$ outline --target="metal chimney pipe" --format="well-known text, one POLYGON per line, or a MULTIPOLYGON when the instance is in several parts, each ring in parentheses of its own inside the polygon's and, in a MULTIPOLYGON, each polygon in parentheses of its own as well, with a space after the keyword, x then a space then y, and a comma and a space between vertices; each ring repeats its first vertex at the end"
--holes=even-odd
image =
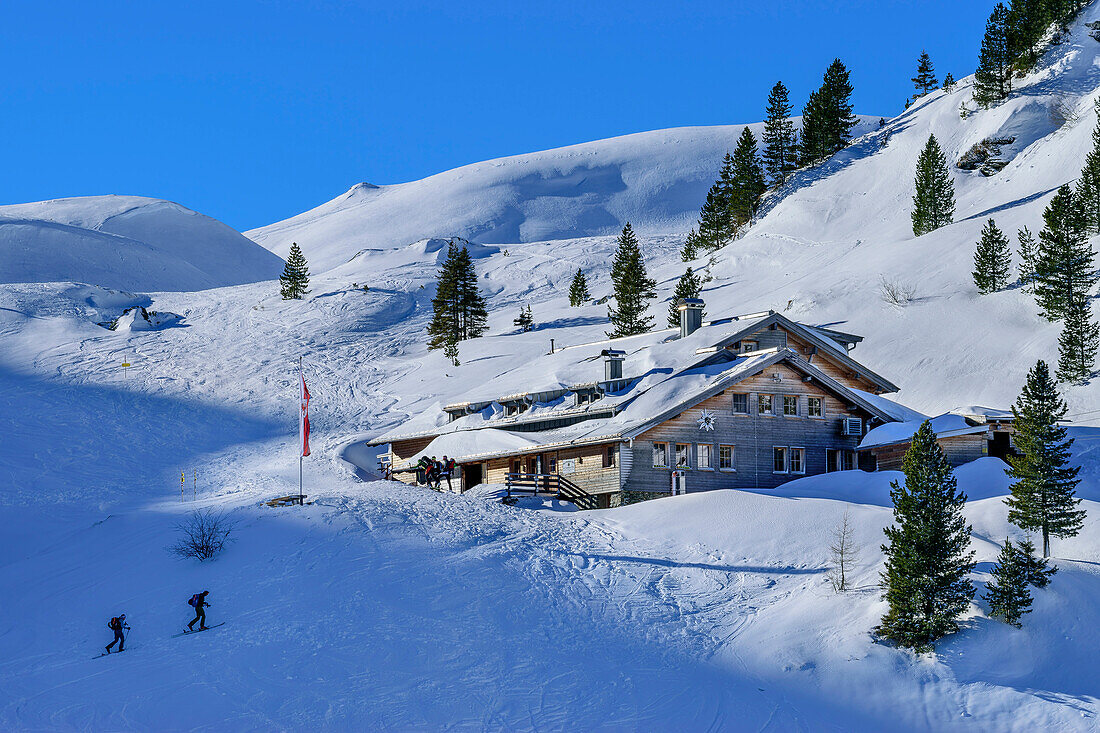
POLYGON ((702 318, 704 307, 704 300, 693 298, 682 298, 677 301, 677 306, 680 318, 680 338, 684 338, 690 335, 700 328, 702 324, 702 318))

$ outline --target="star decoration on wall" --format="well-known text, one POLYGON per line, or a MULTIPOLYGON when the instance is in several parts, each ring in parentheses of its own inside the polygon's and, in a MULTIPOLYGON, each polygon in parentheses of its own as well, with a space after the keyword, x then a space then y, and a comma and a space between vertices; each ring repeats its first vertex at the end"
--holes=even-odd
POLYGON ((708 432, 714 430, 716 425, 716 417, 714 413, 708 410, 703 409, 697 422, 700 429, 708 432))

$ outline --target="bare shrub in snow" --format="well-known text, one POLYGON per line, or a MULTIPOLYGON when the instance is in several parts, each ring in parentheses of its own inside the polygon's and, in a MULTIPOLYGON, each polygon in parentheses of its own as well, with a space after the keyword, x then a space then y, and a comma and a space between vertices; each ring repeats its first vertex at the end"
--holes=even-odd
POLYGON ((915 294, 915 288, 911 285, 895 280, 893 281, 887 280, 884 275, 881 280, 879 292, 882 300, 887 303, 894 306, 903 307, 914 300, 915 294))
POLYGON ((830 582, 835 592, 841 592, 849 589, 849 576, 852 567, 858 558, 859 547, 854 540, 854 529, 851 523, 849 511, 846 509, 841 522, 833 529, 833 543, 830 547, 832 569, 829 575, 830 582))
POLYGON ((229 537, 234 525, 225 515, 209 510, 202 510, 191 513, 188 518, 176 526, 177 531, 182 535, 177 543, 168 548, 169 552, 183 558, 195 558, 203 561, 214 558, 224 550, 230 541, 229 537))
POLYGON ((1056 126, 1061 127, 1074 124, 1079 120, 1080 116, 1076 109, 1075 105, 1066 97, 1060 97, 1053 102, 1049 108, 1049 116, 1051 120, 1056 126))

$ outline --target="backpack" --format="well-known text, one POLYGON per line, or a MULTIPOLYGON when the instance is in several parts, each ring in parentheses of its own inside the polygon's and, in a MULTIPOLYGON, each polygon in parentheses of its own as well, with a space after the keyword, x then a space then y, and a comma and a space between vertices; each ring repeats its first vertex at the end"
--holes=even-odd
POLYGON ((195 594, 189 599, 188 604, 193 607, 197 607, 200 600, 200 594, 195 594))
POLYGON ((122 623, 118 617, 112 617, 107 626, 112 630, 116 630, 121 628, 122 623))

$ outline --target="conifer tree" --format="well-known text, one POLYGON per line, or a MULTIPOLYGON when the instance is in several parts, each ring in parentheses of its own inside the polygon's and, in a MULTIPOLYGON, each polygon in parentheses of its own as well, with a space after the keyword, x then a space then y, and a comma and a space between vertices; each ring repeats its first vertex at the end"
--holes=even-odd
POLYGON ((458 244, 456 240, 451 240, 446 258, 439 273, 436 293, 432 300, 433 317, 428 327, 429 349, 444 348, 450 338, 456 343, 466 339, 479 337, 486 329, 487 313, 484 299, 479 290, 476 272, 467 248, 458 244))
POLYGON ((917 96, 923 96, 934 90, 939 83, 934 70, 929 54, 923 49, 918 61, 918 65, 916 76, 911 79, 917 91, 917 96))
POLYGON ((518 326, 522 332, 530 332, 534 326, 533 314, 529 305, 521 307, 519 316, 513 321, 514 325, 518 326))
POLYGON ((1065 315, 1062 334, 1059 339, 1059 359, 1057 371, 1059 381, 1081 385, 1088 381, 1093 374, 1097 351, 1100 346, 1100 326, 1093 320, 1091 307, 1088 300, 1078 300, 1073 303, 1065 315))
POLYGON ((988 107, 1007 98, 1011 88, 1011 65, 1013 60, 1008 39, 1008 27, 1009 15, 1008 10, 1003 3, 998 2, 987 21, 985 33, 981 46, 978 67, 975 73, 974 90, 974 100, 984 107, 988 107))
POLYGON ((980 294, 987 294, 997 291, 1007 286, 1010 274, 1011 254, 1008 239, 996 225, 994 219, 990 218, 982 231, 982 236, 975 251, 973 278, 980 294))
POLYGON ((971 528, 962 513, 967 497, 958 490, 950 464, 938 444, 930 423, 925 421, 913 437, 903 463, 904 483, 891 482, 895 525, 885 529, 888 544, 881 547, 886 556, 886 567, 882 574, 883 597, 890 605, 877 631, 900 646, 922 651, 930 650, 936 640, 957 629, 957 620, 974 596, 974 589, 968 577, 974 566, 974 553, 969 550, 971 528))
POLYGON ((952 222, 955 206, 953 182, 948 167, 947 160, 934 135, 930 135, 927 142, 918 159, 916 168, 915 185, 916 190, 913 200, 913 210, 911 214, 914 235, 919 236, 935 230, 952 222))
POLYGON ((669 308, 667 322, 669 327, 676 328, 680 326, 680 318, 678 306, 679 301, 684 298, 699 298, 701 291, 701 283, 690 266, 676 284, 669 308))
POLYGON ((689 262, 697 258, 699 255, 700 242, 695 229, 693 228, 686 237, 680 253, 681 260, 685 262, 689 262))
POLYGON ((745 225, 750 222, 756 211, 756 207, 760 197, 766 189, 765 177, 758 155, 756 140, 749 127, 744 127, 732 157, 731 176, 728 201, 729 209, 730 232, 731 236, 735 234, 745 225))
POLYGON ((802 120, 801 141, 799 149, 801 165, 808 165, 828 157, 825 127, 825 111, 822 93, 820 89, 811 92, 803 109, 802 120))
POLYGON ((1030 68, 1038 60, 1038 43, 1052 19, 1048 17, 1047 10, 1044 6, 1048 0, 1010 0, 1006 22, 1006 39, 1010 56, 1017 61, 1021 68, 1030 68))
POLYGON ((453 333, 448 337, 442 351, 443 355, 456 367, 460 365, 459 356, 458 342, 453 333))
POLYGON ((1044 227, 1040 234, 1034 287, 1036 300, 1046 317, 1052 321, 1065 317, 1076 304, 1086 298, 1098 279, 1093 264, 1095 253, 1089 241, 1085 216, 1069 184, 1062 186, 1044 211, 1044 227))
POLYGON ((762 158, 772 186, 779 186, 798 165, 798 137, 791 119, 792 106, 789 100, 789 93, 783 82, 779 81, 773 87, 768 98, 762 139, 763 149, 762 158))
POLYGON ((1004 501, 1009 508, 1008 520, 1025 531, 1040 531, 1043 539, 1043 557, 1050 556, 1050 537, 1062 538, 1076 536, 1083 525, 1085 511, 1078 508, 1080 501, 1075 495, 1080 468, 1068 466, 1073 439, 1067 438, 1067 429, 1057 423, 1065 416, 1067 408, 1060 396, 1046 364, 1040 360, 1029 372, 1024 388, 1012 409, 1015 423, 1014 443, 1019 455, 1008 457, 1010 468, 1005 472, 1014 480, 1011 487, 1012 495, 1004 501))
POLYGON ((619 244, 612 266, 611 276, 615 301, 615 306, 609 309, 609 318, 614 328, 608 335, 613 338, 632 335, 647 332, 653 326, 653 320, 647 313, 649 301, 656 296, 655 281, 648 277, 637 238, 628 222, 618 240, 619 244))
POLYGON ((586 278, 582 270, 579 267, 572 280, 569 292, 569 302, 571 307, 578 307, 583 305, 588 302, 591 297, 587 285, 586 278))
POLYGON ((824 74, 822 86, 811 94, 803 111, 802 163, 810 163, 829 157, 845 147, 850 139, 852 129, 857 121, 851 101, 852 88, 848 71, 840 59, 834 59, 824 74))
POLYGON ((1095 107, 1097 114, 1097 121, 1092 133, 1092 139, 1093 147, 1086 157, 1084 165, 1076 189, 1076 195, 1082 208, 1089 231, 1094 234, 1100 234, 1100 100, 1095 107))
POLYGON ((1036 277, 1038 254, 1038 245, 1034 236, 1026 226, 1017 231, 1019 246, 1018 254, 1020 259, 1019 272, 1021 282, 1030 292, 1030 286, 1036 277))
POLYGON ((1028 538, 1017 542, 1017 547, 1026 562, 1027 570, 1027 582, 1031 585, 1038 588, 1046 587, 1051 582, 1051 578, 1057 571, 1057 567, 1048 565, 1046 558, 1038 557, 1035 553, 1034 543, 1028 538))
POLYGON ((707 252, 713 251, 727 244, 733 235, 730 213, 730 191, 733 179, 733 157, 728 152, 724 159, 718 178, 709 190, 704 204, 701 209, 696 241, 701 249, 707 252))
POLYGON ((821 88, 824 93, 825 107, 827 111, 826 120, 826 141, 828 145, 828 156, 846 147, 850 139, 851 131, 857 121, 851 99, 853 89, 847 69, 839 58, 834 60, 826 70, 821 88))
POLYGON ((283 300, 301 299, 307 290, 309 279, 309 272, 306 260, 298 244, 293 242, 285 264, 284 271, 280 278, 280 290, 283 300))
POLYGON ((1006 623, 1019 628, 1022 616, 1030 611, 1032 597, 1029 588, 1029 570, 1027 561, 1018 548, 1007 537, 997 562, 991 570, 992 579, 987 587, 987 593, 982 597, 990 606, 990 617, 1000 618, 1006 623))
POLYGON ((945 92, 949 93, 953 91, 956 81, 952 74, 949 71, 945 76, 943 82, 942 88, 945 92))

